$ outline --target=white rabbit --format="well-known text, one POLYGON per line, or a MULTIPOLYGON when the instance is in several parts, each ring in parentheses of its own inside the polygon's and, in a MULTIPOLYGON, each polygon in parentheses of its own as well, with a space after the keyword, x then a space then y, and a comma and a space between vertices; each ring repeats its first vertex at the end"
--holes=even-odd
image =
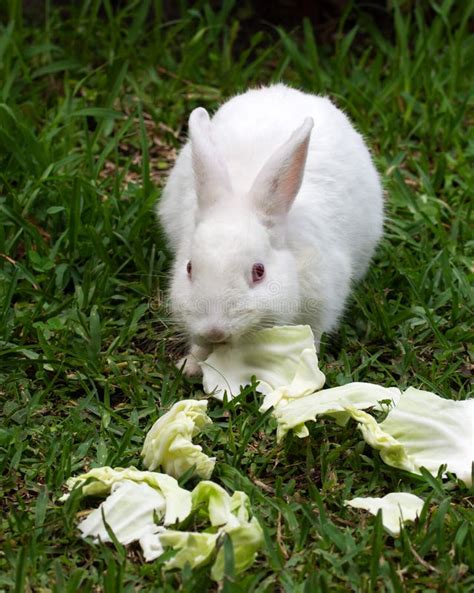
POLYGON ((203 360, 217 343, 231 342, 243 334, 265 326, 288 324, 310 324, 318 347, 322 332, 334 331, 341 316, 353 282, 363 276, 382 233, 383 221, 383 195, 378 175, 363 139, 355 130, 347 117, 326 98, 304 93, 281 84, 253 90, 233 98, 220 107, 211 120, 203 108, 194 109, 189 120, 190 139, 181 151, 163 192, 158 211, 175 258, 170 294, 173 314, 189 336, 191 348, 185 364, 185 372, 192 375, 200 371, 197 361, 203 360))

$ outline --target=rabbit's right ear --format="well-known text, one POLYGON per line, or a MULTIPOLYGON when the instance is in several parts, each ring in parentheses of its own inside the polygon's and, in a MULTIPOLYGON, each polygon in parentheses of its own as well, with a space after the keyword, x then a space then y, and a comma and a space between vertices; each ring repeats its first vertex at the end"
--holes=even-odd
POLYGON ((302 183, 307 155, 311 133, 314 123, 312 117, 307 117, 300 126, 292 134, 285 143, 280 146, 269 158, 257 176, 249 193, 250 199, 256 208, 265 224, 271 227, 289 211, 302 183))
POLYGON ((198 202, 200 209, 206 209, 211 207, 219 200, 232 193, 230 178, 225 164, 219 156, 212 139, 210 119, 206 109, 199 107, 192 112, 189 119, 189 129, 192 151, 192 161, 198 202))

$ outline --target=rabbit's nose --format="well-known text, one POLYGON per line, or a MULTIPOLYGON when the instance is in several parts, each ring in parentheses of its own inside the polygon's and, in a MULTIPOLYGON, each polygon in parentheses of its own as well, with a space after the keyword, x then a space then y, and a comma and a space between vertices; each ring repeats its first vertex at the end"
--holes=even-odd
POLYGON ((229 336, 222 330, 218 328, 214 327, 202 333, 202 338, 208 342, 214 344, 218 344, 223 343, 227 341, 229 336))

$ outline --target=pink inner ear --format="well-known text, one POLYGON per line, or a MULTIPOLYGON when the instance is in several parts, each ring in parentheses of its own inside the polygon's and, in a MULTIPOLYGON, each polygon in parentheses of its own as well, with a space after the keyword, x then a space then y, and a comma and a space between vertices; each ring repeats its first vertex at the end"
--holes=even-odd
POLYGON ((312 118, 306 118, 303 123, 290 137, 267 161, 258 175, 250 191, 250 198, 262 215, 267 226, 271 226, 275 223, 271 219, 275 217, 280 217, 286 214, 290 208, 300 188, 303 178, 311 131, 313 126, 312 118))
POLYGON ((304 175, 304 168, 306 160, 307 150, 307 144, 303 144, 298 147, 292 156, 290 161, 281 174, 276 177, 276 191, 279 190, 283 195, 289 198, 284 201, 289 202, 287 210, 289 208, 294 198, 298 192, 304 175))

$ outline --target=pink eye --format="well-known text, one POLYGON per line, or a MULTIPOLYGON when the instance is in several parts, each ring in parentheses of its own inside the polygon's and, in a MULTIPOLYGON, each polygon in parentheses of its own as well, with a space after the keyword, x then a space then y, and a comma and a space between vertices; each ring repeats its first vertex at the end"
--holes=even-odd
POLYGON ((191 277, 192 273, 192 265, 191 261, 188 261, 186 268, 188 276, 191 277))
POLYGON ((265 268, 263 264, 261 263, 255 263, 252 268, 252 280, 255 284, 256 283, 262 280, 265 274, 265 268))

